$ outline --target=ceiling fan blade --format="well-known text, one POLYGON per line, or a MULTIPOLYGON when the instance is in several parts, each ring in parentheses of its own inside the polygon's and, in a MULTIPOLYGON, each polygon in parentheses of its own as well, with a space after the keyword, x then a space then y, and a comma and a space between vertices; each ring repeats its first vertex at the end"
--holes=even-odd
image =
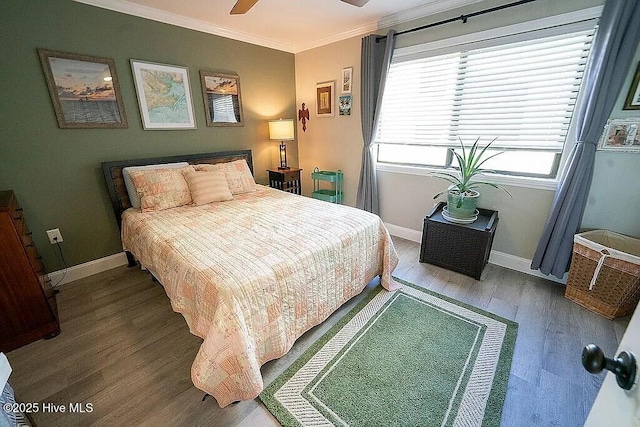
POLYGON ((340 0, 342 1, 349 4, 359 7, 361 7, 365 5, 369 0, 340 0))
POLYGON ((230 14, 243 14, 253 7, 258 0, 238 0, 230 12, 230 14))

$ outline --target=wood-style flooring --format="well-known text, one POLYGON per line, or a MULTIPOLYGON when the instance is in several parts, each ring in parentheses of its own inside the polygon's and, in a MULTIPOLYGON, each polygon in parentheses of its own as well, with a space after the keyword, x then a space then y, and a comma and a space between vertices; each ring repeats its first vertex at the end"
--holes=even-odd
MULTIPOLYGON (((173 312, 162 287, 138 268, 121 267, 62 286, 58 300, 62 333, 54 339, 36 342, 7 354, 14 371, 9 380, 22 402, 45 402, 59 404, 92 403, 93 411, 85 413, 36 413, 31 415, 39 426, 109 425, 192 426, 279 426, 277 422, 258 400, 246 401, 220 409, 211 396, 202 402, 203 392, 191 385, 190 367, 202 340, 190 334, 182 315, 173 312)), ((605 375, 589 375, 580 364, 581 350, 585 344, 597 343, 608 356, 614 353, 629 320, 625 318, 609 321, 571 302, 563 296, 564 288, 556 283, 493 265, 487 265, 480 281, 431 265, 418 263, 419 244, 394 237, 401 261, 394 274, 400 278, 518 322, 519 330, 502 418, 502 426, 582 426, 605 375)), ((353 299, 326 321, 300 338, 288 354, 262 367, 265 385, 275 378, 301 353, 376 285, 374 280, 361 295, 353 299)))

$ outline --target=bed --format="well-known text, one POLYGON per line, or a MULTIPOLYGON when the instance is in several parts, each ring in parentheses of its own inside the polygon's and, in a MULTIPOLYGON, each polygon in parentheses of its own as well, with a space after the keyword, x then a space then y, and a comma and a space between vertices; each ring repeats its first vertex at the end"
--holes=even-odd
POLYGON ((170 299, 173 310, 183 315, 192 334, 203 338, 203 343, 192 365, 191 376, 195 386, 213 396, 221 407, 236 401, 256 398, 263 388, 260 366, 287 353, 299 336, 321 322, 352 297, 360 293, 373 278, 380 276, 382 287, 394 289, 391 273, 399 261, 386 227, 377 216, 357 209, 328 203, 257 185, 256 191, 235 195, 233 200, 147 212, 132 208, 124 183, 122 171, 123 167, 185 161, 192 165, 217 164, 244 159, 252 172, 251 150, 102 163, 103 170, 129 262, 133 266, 136 259, 160 281, 170 299))

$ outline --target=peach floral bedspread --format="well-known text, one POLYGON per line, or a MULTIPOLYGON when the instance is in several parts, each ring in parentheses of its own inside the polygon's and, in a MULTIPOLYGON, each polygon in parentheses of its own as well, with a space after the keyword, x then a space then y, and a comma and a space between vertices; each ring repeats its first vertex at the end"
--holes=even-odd
POLYGON ((132 208, 123 213, 122 234, 123 247, 135 255, 141 264, 153 271, 164 286, 174 310, 183 314, 192 333, 205 339, 192 366, 191 374, 194 385, 215 397, 221 408, 235 401, 255 398, 264 389, 260 368, 267 361, 283 356, 304 332, 323 321, 345 302, 362 291, 368 282, 379 274, 384 288, 393 289, 391 274, 399 260, 387 230, 378 216, 357 209, 290 194, 259 185, 258 191, 234 196, 234 200, 198 206, 186 206, 147 213, 132 208))

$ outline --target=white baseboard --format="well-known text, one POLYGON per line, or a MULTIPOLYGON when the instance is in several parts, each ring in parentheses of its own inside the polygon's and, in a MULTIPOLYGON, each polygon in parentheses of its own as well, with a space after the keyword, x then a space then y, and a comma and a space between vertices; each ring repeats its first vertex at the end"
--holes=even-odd
POLYGON ((422 233, 421 231, 414 230, 407 228, 387 223, 385 225, 391 235, 398 237, 415 242, 421 243, 422 233))
MULTIPOLYGON (((58 286, 96 274, 104 271, 124 265, 128 263, 125 253, 121 252, 116 254, 70 267, 64 276, 64 270, 56 271, 48 274, 52 282, 58 286)), ((546 276, 539 271, 530 269, 531 260, 501 252, 492 250, 489 259, 490 263, 538 277, 540 277, 560 283, 566 284, 567 274, 562 279, 558 279, 552 275, 546 276)), ((391 224, 385 223, 385 224, 391 235, 406 239, 420 244, 423 232, 391 224)))
POLYGON ((566 272, 561 280, 552 275, 545 275, 538 270, 532 270, 530 267, 532 260, 497 251, 492 250, 489 257, 489 261, 490 263, 538 277, 553 281, 559 283, 566 284, 568 274, 566 272))
MULTIPOLYGON (((566 284, 567 274, 561 279, 551 275, 548 276, 543 274, 538 270, 532 270, 530 267, 532 261, 528 259, 498 251, 492 250, 488 261, 493 264, 538 277, 564 284, 566 284)), ((384 223, 391 235, 406 239, 414 242, 421 243, 422 232, 399 226, 392 224, 384 223)))
POLYGON ((124 265, 128 263, 125 253, 123 252, 98 259, 74 266, 68 268, 65 275, 64 270, 59 270, 48 274, 49 277, 53 285, 61 286, 67 283, 87 277, 104 271, 124 265))

